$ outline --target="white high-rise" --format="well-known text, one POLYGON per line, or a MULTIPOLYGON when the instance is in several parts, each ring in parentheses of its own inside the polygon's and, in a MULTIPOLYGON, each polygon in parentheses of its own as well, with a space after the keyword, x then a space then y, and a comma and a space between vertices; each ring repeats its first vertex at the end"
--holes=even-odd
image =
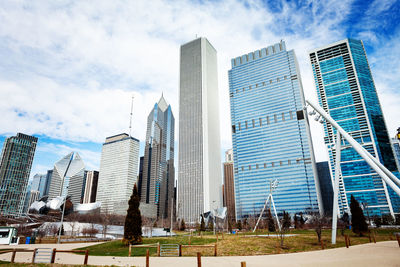
POLYGON ((180 53, 180 84, 179 137, 179 158, 178 207, 179 217, 188 222, 198 222, 201 213, 221 207, 222 201, 221 188, 222 190, 219 121, 219 104, 217 70, 217 53, 215 49, 206 38, 199 38, 181 46, 180 53))
POLYGON ((110 137, 107 137, 103 145, 102 150, 98 183, 97 194, 96 201, 101 202, 101 212, 106 212, 114 214, 126 215, 129 199, 132 193, 133 187, 137 180, 139 145, 139 140, 136 139, 126 134, 121 134, 110 137))

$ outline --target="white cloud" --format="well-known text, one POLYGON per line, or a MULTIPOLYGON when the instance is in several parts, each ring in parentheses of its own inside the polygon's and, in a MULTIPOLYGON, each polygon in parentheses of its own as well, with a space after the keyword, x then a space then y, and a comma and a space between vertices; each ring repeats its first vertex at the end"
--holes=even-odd
MULTIPOLYGON (((301 70, 306 97, 316 101, 316 92, 306 51, 346 37, 346 28, 343 24, 351 11, 352 1, 319 1, 307 2, 302 6, 291 3, 281 2, 282 9, 278 12, 271 12, 266 5, 257 0, 246 2, 231 0, 218 2, 164 1, 96 1, 96 5, 89 1, 65 2, 11 2, 0 7, 0 40, 3 44, 0 48, 0 115, 0 134, 17 132, 38 133, 63 140, 103 142, 106 136, 128 131, 131 95, 135 95, 133 135, 144 141, 147 115, 163 91, 166 99, 172 106, 176 121, 176 132, 178 133, 179 46, 197 36, 206 36, 218 51, 221 135, 223 148, 229 148, 231 144, 230 121, 227 72, 232 58, 269 45, 284 39, 289 49, 295 49, 301 70)), ((316 146, 322 145, 322 133, 319 125, 312 123, 316 146)), ((383 109, 397 114, 394 103, 383 100, 389 106, 383 109)), ((317 150, 317 159, 326 159, 325 151, 317 150)), ((386 91, 389 99, 394 92, 386 91)), ((382 56, 375 52, 376 59, 382 56)))

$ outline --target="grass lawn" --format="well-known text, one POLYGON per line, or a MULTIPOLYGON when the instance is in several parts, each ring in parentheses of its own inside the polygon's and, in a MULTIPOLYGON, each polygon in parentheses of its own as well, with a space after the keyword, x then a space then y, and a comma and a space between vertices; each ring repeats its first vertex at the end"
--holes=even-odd
MULTIPOLYGON (((321 246, 318 242, 317 236, 314 230, 293 230, 288 232, 288 234, 296 234, 296 236, 284 237, 284 246, 280 249, 280 241, 278 237, 265 237, 249 236, 254 234, 251 232, 241 233, 237 235, 224 234, 223 241, 220 234, 217 244, 218 250, 218 256, 249 255, 261 255, 281 253, 289 253, 316 250, 320 250, 321 246)), ((116 240, 93 246, 82 248, 79 249, 89 249, 90 255, 107 256, 128 256, 128 247, 123 245, 120 240, 116 240)), ((189 237, 187 232, 177 232, 178 236, 170 237, 143 238, 143 244, 151 244, 155 243, 166 244, 176 244, 187 245, 189 242, 189 237)), ((331 230, 324 230, 322 234, 322 239, 326 248, 345 247, 345 242, 344 237, 340 235, 340 230, 338 231, 337 244, 335 245, 330 244, 331 234, 331 230)), ((198 236, 191 237, 191 245, 215 244, 217 240, 215 235, 211 233, 205 233, 202 237, 198 236)), ((393 232, 400 232, 400 229, 380 229, 374 230, 376 234, 376 242, 382 241, 395 240, 393 232)), ((182 256, 195 256, 197 252, 201 252, 205 256, 214 256, 214 248, 182 248, 182 256)), ((350 235, 351 245, 363 244, 369 242, 368 236, 359 237, 351 232, 350 230, 346 230, 345 234, 350 235)), ((144 256, 147 248, 134 248, 132 251, 132 256, 144 256)), ((150 256, 157 256, 157 248, 149 248, 150 256)), ((256 234, 264 235, 269 233, 263 231, 257 231, 256 234)))

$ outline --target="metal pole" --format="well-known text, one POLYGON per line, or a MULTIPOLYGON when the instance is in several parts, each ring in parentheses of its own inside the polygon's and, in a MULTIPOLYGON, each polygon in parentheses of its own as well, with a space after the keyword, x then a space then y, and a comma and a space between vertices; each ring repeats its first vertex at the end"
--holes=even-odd
POLYGON ((262 216, 267 205, 269 201, 271 194, 269 194, 262 210, 255 226, 253 230, 253 232, 255 232, 257 228, 262 216))
POLYGON ((334 192, 333 206, 332 223, 332 231, 331 242, 332 244, 336 244, 337 225, 338 209, 338 201, 339 187, 339 183, 341 168, 340 164, 341 158, 341 135, 339 131, 337 131, 336 150, 336 158, 335 171, 334 192))
POLYGON ((391 171, 383 171, 383 169, 387 169, 382 165, 376 164, 375 161, 376 161, 364 148, 345 131, 341 128, 337 122, 332 119, 330 115, 325 112, 322 108, 318 106, 313 104, 307 100, 306 101, 309 105, 329 122, 333 127, 337 129, 341 134, 350 144, 358 153, 369 165, 370 167, 374 169, 381 178, 400 196, 400 187, 395 184, 400 182, 400 181, 397 177, 389 176, 385 173, 391 171))
POLYGON ((273 198, 272 193, 271 196, 271 200, 273 207, 277 222, 279 230, 280 232, 281 230, 281 226, 279 220, 279 218, 277 214, 273 198))
POLYGON ((60 244, 61 232, 63 226, 63 222, 65 210, 66 202, 66 198, 65 196, 63 207, 61 219, 61 224, 59 229, 58 238, 58 242, 56 243, 60 244))

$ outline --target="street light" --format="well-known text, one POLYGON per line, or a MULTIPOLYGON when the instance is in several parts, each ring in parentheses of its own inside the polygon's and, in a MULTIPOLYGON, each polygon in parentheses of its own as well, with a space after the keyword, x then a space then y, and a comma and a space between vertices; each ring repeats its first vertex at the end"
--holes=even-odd
POLYGON ((70 186, 67 186, 66 189, 66 193, 65 195, 63 207, 61 219, 61 224, 59 229, 58 238, 58 242, 56 243, 60 244, 61 232, 63 225, 64 216, 65 212, 66 200, 67 200, 68 188, 70 186))

